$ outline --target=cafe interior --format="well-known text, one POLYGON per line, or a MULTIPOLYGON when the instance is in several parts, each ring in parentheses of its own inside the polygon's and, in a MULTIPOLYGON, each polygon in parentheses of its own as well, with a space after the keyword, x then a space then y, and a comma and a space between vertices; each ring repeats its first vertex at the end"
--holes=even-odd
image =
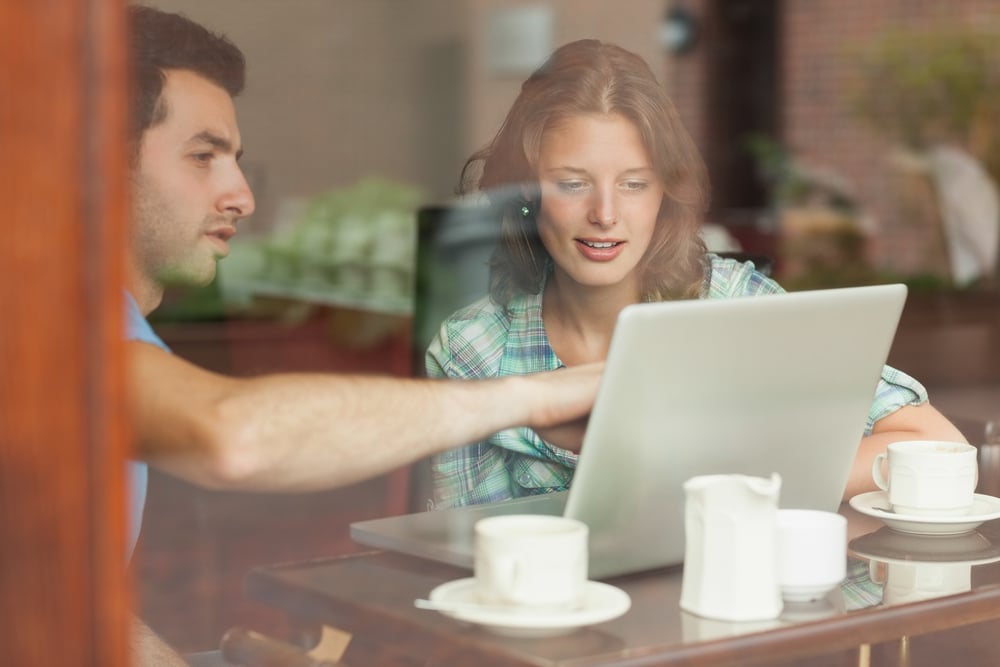
MULTIPOLYGON (((903 282, 909 290, 886 362, 920 380, 935 405, 977 450, 979 495, 1000 497, 1000 4, 990 0, 517 0, 141 0, 224 33, 247 55, 247 87, 235 101, 245 152, 241 165, 257 201, 209 287, 170 289, 149 322, 174 353, 206 369, 238 377, 293 371, 422 377, 427 346, 447 315, 485 295, 496 232, 493 219, 454 194, 464 161, 492 137, 525 78, 559 45, 587 36, 622 45, 645 59, 670 96, 706 163, 713 193, 702 233, 709 251, 751 261, 791 292, 903 282)), ((13 92, 0 118, 38 118, 59 131, 0 122, 15 159, 0 167, 0 192, 14 204, 2 259, 17 270, 0 290, 6 315, 0 338, 0 572, 4 645, 14 647, 15 664, 129 664, 124 627, 132 611, 194 665, 804 665, 997 665, 1000 656, 1000 512, 956 531, 917 535, 844 503, 838 511, 847 518, 847 579, 819 605, 789 608, 776 620, 702 622, 679 609, 681 565, 609 579, 631 597, 631 609, 617 618, 550 633, 504 633, 412 605, 442 583, 471 575, 459 567, 377 550, 352 538, 351 524, 430 510, 429 464, 424 460, 350 487, 296 494, 232 492, 198 488, 151 466, 143 529, 130 563, 117 556, 124 529, 124 481, 114 470, 132 452, 123 398, 124 354, 116 330, 125 187, 125 164, 112 157, 124 96, 112 83, 124 66, 122 5, 108 0, 74 0, 49 13, 29 7, 0 9, 0 48, 13 92)))

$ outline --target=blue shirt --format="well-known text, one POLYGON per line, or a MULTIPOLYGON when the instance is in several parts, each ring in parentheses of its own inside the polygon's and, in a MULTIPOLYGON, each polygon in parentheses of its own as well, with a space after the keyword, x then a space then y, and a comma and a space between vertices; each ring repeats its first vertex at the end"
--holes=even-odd
MULTIPOLYGON (((131 558, 141 528, 143 511, 147 492, 148 470, 146 463, 131 460, 128 464, 127 475, 129 499, 129 508, 127 546, 127 558, 131 558)), ((169 348, 155 333, 146 320, 133 296, 125 291, 125 305, 126 327, 125 339, 139 341, 155 345, 169 352, 169 348)))

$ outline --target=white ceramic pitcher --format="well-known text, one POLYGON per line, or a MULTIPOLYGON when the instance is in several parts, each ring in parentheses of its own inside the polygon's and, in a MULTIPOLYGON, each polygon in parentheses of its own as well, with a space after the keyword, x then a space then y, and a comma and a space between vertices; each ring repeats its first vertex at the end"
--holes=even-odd
POLYGON ((777 618, 783 606, 778 577, 777 536, 777 511, 781 480, 776 472, 769 478, 725 474, 694 477, 685 482, 685 555, 680 606, 686 611, 703 617, 731 621, 751 621, 777 618))

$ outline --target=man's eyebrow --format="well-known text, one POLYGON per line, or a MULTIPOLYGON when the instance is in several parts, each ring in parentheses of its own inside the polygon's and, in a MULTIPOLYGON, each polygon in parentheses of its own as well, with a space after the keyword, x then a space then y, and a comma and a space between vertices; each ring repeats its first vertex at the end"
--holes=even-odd
MULTIPOLYGON (((188 143, 206 143, 223 152, 228 153, 234 153, 234 148, 232 142, 224 138, 209 131, 202 131, 192 137, 188 143)), ((235 157, 238 161, 243 154, 242 147, 235 151, 235 157)))

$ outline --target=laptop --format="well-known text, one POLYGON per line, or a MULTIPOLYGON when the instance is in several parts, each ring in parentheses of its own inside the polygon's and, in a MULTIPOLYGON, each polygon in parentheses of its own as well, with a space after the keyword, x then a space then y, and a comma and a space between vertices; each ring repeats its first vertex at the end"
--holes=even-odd
POLYGON ((684 558, 684 481, 698 475, 728 473, 782 477, 780 507, 837 510, 907 294, 902 284, 796 292, 747 298, 634 304, 622 310, 618 318, 601 383, 586 431, 570 491, 479 505, 357 522, 351 525, 351 536, 358 543, 472 568, 474 523, 482 517, 513 513, 561 514, 584 521, 590 528, 589 575, 597 579, 678 564, 684 558))

